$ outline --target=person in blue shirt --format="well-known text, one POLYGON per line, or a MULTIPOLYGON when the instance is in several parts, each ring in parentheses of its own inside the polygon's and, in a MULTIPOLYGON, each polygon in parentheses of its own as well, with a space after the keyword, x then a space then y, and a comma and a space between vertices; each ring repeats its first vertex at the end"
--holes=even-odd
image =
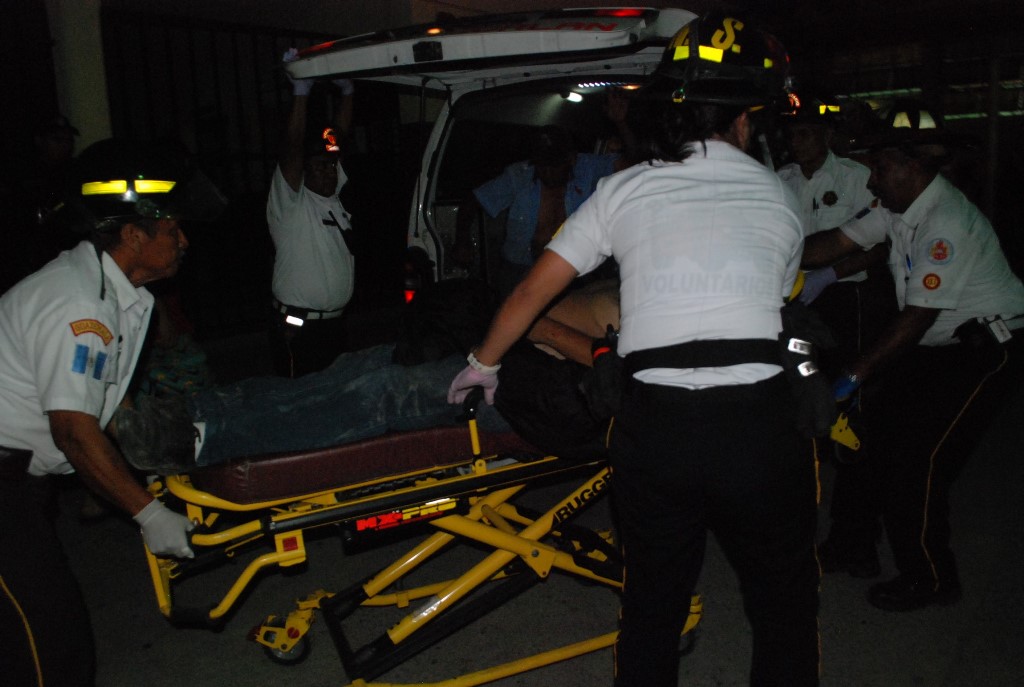
MULTIPOLYGON (((457 264, 467 265, 471 259, 470 227, 480 208, 493 218, 508 209, 505 238, 501 248, 501 261, 495 286, 501 295, 506 295, 527 272, 559 227, 593 192, 600 179, 628 166, 630 156, 618 153, 594 154, 577 152, 570 132, 563 127, 548 125, 539 128, 532 137, 529 158, 509 165, 501 174, 473 190, 468 206, 459 209, 453 258, 457 264)), ((632 137, 626 124, 627 98, 619 91, 609 91, 607 112, 628 150, 632 137)))

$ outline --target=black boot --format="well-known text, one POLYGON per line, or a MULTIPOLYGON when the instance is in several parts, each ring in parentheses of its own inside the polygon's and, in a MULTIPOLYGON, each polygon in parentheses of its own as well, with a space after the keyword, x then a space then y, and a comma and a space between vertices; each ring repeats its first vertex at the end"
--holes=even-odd
POLYGON ((874 585, 869 589, 867 596, 869 603, 878 608, 891 611, 907 611, 919 609, 933 604, 948 605, 955 603, 961 598, 961 589, 959 580, 954 577, 947 579, 921 578, 902 574, 892 580, 874 585))
POLYGON ((118 446, 129 463, 143 472, 161 474, 176 474, 188 472, 195 468, 195 441, 197 434, 184 399, 179 397, 161 399, 144 395, 138 398, 135 409, 119 407, 112 420, 118 446))

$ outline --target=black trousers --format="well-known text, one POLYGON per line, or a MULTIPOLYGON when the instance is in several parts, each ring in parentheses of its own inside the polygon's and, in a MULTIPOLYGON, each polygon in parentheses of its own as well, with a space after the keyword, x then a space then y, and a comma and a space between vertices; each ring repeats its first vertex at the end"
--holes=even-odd
POLYGON ((64 554, 54 526, 53 486, 51 478, 27 477, 15 481, 0 479, 0 641, 0 681, 11 686, 86 687, 94 684, 95 656, 93 632, 81 590, 64 554))
POLYGON ((885 266, 878 269, 869 270, 867 279, 857 282, 838 282, 829 286, 810 306, 821 318, 831 331, 836 343, 834 348, 819 351, 819 362, 828 377, 834 380, 844 367, 857 358, 881 333, 898 311, 892 274, 885 266))
POLYGON ((874 546, 883 523, 899 573, 922 579, 956 581, 957 571, 950 543, 949 493, 952 484, 993 420, 1024 378, 1024 331, 1019 330, 1008 344, 985 343, 973 346, 965 344, 936 347, 918 346, 863 390, 861 419, 862 459, 855 464, 838 466, 831 510, 832 521, 830 536, 841 544, 854 547, 874 546))
POLYGON ((616 687, 675 687, 679 682, 678 642, 705 555, 707 531, 713 532, 738 576, 745 610, 753 631, 751 685, 796 687, 818 684, 819 658, 817 619, 819 574, 814 546, 817 483, 811 442, 801 439, 794 424, 792 395, 782 375, 758 384, 695 391, 631 382, 611 433, 612 497, 626 564, 619 637, 615 649, 616 687))
POLYGON ((301 327, 285 323, 285 315, 272 308, 270 315, 269 335, 271 352, 275 375, 295 378, 309 373, 322 370, 331 364, 338 355, 349 350, 346 325, 344 316, 323 320, 305 320, 301 327))

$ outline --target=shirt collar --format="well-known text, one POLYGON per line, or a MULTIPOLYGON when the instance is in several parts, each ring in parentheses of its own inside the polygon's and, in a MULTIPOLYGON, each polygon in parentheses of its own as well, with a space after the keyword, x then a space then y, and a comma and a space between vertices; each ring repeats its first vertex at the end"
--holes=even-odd
POLYGON ((756 162, 756 160, 743 151, 726 141, 714 139, 707 139, 702 146, 702 141, 694 141, 690 143, 694 151, 695 156, 702 156, 713 159, 743 159, 756 162))
POLYGON ((924 189, 901 216, 901 220, 909 226, 917 226, 937 203, 943 194, 948 183, 942 176, 937 174, 930 184, 924 189))
POLYGON ((812 174, 812 179, 816 177, 823 177, 827 176, 831 178, 835 178, 835 169, 838 164, 836 157, 833 152, 829 151, 821 167, 812 174))

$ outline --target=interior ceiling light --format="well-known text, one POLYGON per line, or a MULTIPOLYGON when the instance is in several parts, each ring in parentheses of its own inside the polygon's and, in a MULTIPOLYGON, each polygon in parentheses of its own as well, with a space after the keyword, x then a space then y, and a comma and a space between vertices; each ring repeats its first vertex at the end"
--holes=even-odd
POLYGON ((617 81, 595 81, 593 82, 585 82, 577 84, 577 88, 586 89, 614 87, 618 87, 627 90, 638 90, 641 84, 617 81))
POLYGON ((583 97, 581 94, 574 92, 569 92, 565 97, 569 102, 578 103, 583 102, 583 97))

